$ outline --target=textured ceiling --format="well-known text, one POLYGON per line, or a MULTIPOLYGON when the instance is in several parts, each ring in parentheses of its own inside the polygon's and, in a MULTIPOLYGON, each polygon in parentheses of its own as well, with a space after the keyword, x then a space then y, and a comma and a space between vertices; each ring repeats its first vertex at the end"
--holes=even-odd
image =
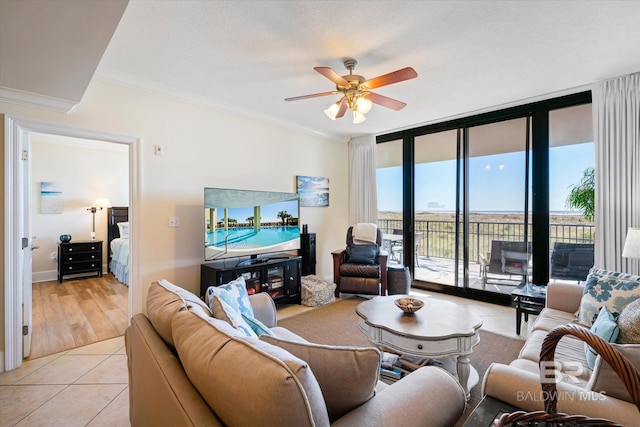
MULTIPOLYGON (((514 103, 587 89, 595 81, 640 71, 640 1, 250 1, 167 1, 131 0, 96 70, 95 77, 199 102, 218 109, 345 140, 348 136, 369 133, 379 134, 514 103), (342 64, 344 58, 356 58, 359 63, 356 73, 371 78, 411 65, 419 73, 416 79, 376 89, 377 93, 406 102, 409 106, 398 112, 375 105, 363 124, 352 124, 348 115, 335 121, 328 120, 322 111, 340 98, 336 95, 285 103, 284 98, 334 90, 334 84, 313 70, 314 66, 330 66, 340 74, 347 74, 342 64)), ((85 39, 78 17, 77 46, 85 39)))
POLYGON ((280 1, 134 1, 130 2, 99 67, 101 75, 124 78, 128 75, 207 100, 217 106, 265 117, 331 135, 377 134, 586 85, 596 81, 640 70, 640 1, 586 1, 280 1), (338 95, 284 103, 283 98, 335 89, 331 82, 313 70, 313 66, 330 66, 340 74, 347 74, 341 61, 350 57, 358 60, 357 73, 370 78, 408 66, 416 68, 419 78, 377 89, 378 93, 406 102, 408 106, 399 113, 376 105, 363 124, 352 124, 349 116, 331 122, 322 111, 338 99, 338 95))

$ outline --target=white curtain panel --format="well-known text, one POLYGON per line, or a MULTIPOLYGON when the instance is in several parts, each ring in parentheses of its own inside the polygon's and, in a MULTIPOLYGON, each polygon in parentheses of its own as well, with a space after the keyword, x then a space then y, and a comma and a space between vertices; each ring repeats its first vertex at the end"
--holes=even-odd
POLYGON ((597 83, 593 89, 593 124, 594 128, 595 160, 595 265, 600 268, 634 274, 640 274, 640 261, 621 257, 628 227, 640 227, 640 72, 630 75, 597 83))
POLYGON ((349 216, 350 224, 355 224, 361 222, 373 223, 377 224, 377 200, 375 135, 366 135, 359 137, 351 138, 348 144, 349 160, 349 216))

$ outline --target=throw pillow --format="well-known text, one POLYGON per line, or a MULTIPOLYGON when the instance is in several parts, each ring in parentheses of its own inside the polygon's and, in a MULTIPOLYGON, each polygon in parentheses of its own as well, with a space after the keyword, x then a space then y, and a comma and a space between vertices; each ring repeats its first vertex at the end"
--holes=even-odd
POLYGON ((270 335, 274 335, 272 331, 269 328, 256 318, 250 317, 242 313, 241 315, 243 319, 255 333, 258 336, 265 334, 270 335))
MULTIPOLYGON (((594 391, 605 394, 609 396, 633 403, 633 400, 625 386, 618 375, 602 357, 598 357, 591 377, 587 388, 594 391)), ((626 345, 612 344, 616 350, 629 360, 635 368, 640 370, 640 344, 628 344, 626 345)))
POLYGON ((348 257, 346 262, 348 263, 363 264, 372 265, 376 264, 376 257, 378 253, 378 244, 355 244, 350 246, 347 253, 348 257))
POLYGON ((208 288, 205 297, 205 301, 211 306, 213 296, 216 295, 237 311, 247 315, 247 316, 254 317, 253 310, 247 293, 245 279, 241 276, 226 284, 218 286, 212 286, 208 288))
POLYGON ((127 239, 129 238, 129 223, 127 222, 120 222, 118 223, 117 224, 120 238, 127 239))
POLYGON ((634 300, 640 298, 640 276, 608 271, 599 269, 592 269, 587 278, 585 285, 578 315, 577 322, 587 326, 591 326, 601 307, 606 306, 612 314, 619 315, 624 307, 634 300))
MULTIPOLYGON (((591 332, 610 343, 616 341, 619 333, 619 329, 614 316, 608 309, 606 306, 603 306, 591 328, 591 332)), ((584 345, 586 358, 589 369, 593 370, 598 353, 590 346, 586 342, 584 345)))
POLYGON ((640 299, 637 299, 626 306, 622 311, 618 319, 618 326, 620 330, 617 342, 623 344, 640 344, 640 299))
POLYGON ((381 357, 380 351, 373 347, 333 346, 286 340, 272 336, 261 335, 260 339, 283 349, 308 363, 321 388, 330 418, 332 422, 373 397, 378 379, 381 357))
POLYGON ((213 313, 213 317, 225 321, 248 337, 257 338, 257 335, 243 317, 243 313, 233 308, 217 295, 213 295, 211 309, 213 313))

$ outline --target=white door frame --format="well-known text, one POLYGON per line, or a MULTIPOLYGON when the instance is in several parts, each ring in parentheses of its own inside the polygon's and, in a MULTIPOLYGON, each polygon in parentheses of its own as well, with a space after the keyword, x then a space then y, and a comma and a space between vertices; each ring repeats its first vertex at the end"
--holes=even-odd
POLYGON ((130 256, 128 313, 130 317, 142 308, 142 288, 139 284, 138 252, 141 233, 138 226, 140 215, 140 167, 141 139, 134 136, 117 134, 96 130, 79 128, 61 124, 40 121, 27 118, 5 115, 4 124, 5 128, 4 155, 4 192, 5 216, 4 227, 5 273, 4 277, 5 325, 4 370, 11 370, 21 366, 23 341, 22 330, 22 312, 20 292, 22 292, 23 267, 21 263, 22 240, 23 236, 22 187, 25 183, 21 171, 21 136, 25 132, 33 132, 127 144, 129 149, 129 211, 130 233, 130 256))

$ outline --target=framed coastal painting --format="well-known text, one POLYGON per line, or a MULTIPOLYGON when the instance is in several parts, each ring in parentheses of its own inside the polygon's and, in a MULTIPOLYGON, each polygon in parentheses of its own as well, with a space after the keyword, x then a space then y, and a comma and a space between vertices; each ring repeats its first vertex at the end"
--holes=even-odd
POLYGON ((40 189, 41 201, 40 212, 44 214, 60 214, 62 211, 62 191, 59 183, 51 182, 41 182, 40 189))
POLYGON ((300 206, 307 207, 322 207, 329 206, 329 179, 325 178, 306 176, 296 176, 296 182, 297 192, 300 197, 300 206))

